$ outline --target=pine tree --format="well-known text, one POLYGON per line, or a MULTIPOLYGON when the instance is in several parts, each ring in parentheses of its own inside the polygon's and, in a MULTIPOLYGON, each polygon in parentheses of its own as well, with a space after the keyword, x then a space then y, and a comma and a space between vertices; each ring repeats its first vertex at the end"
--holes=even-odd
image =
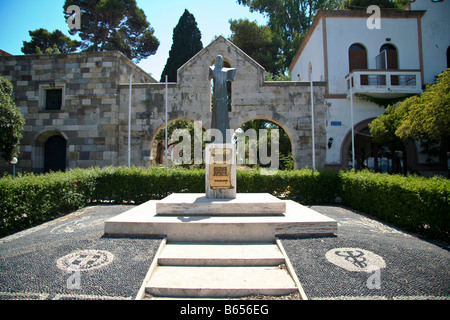
POLYGON ((31 38, 31 42, 23 41, 23 46, 21 50, 24 54, 63 53, 71 53, 76 51, 81 44, 81 42, 71 39, 63 34, 63 32, 57 29, 53 33, 43 28, 32 31, 28 31, 31 38))
POLYGON ((81 47, 82 51, 93 52, 110 51, 117 50, 136 63, 156 53, 159 46, 159 41, 154 35, 154 29, 151 27, 143 10, 138 7, 135 0, 66 0, 63 6, 66 20, 70 15, 66 11, 70 5, 76 5, 80 7, 81 13, 81 29, 68 31, 72 35, 78 34, 81 39, 81 47))
POLYGON ((194 16, 186 9, 180 19, 173 31, 173 43, 164 69, 162 73, 160 82, 164 82, 167 74, 169 82, 177 82, 177 70, 185 63, 203 48, 201 40, 201 33, 197 26, 197 24, 194 16))

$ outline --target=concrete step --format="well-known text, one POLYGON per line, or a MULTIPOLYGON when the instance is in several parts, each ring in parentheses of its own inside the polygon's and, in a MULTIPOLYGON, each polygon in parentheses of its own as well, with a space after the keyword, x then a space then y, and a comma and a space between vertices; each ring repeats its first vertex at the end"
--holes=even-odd
POLYGON ((285 258, 277 246, 272 243, 168 243, 165 247, 158 259, 158 265, 163 266, 227 266, 245 266, 249 265, 256 266, 277 266, 285 263, 285 258))
POLYGON ((179 297, 238 297, 261 294, 264 295, 286 295, 296 292, 298 289, 295 283, 283 265, 281 266, 174 266, 157 266, 152 276, 146 285, 146 292, 154 296, 179 297))

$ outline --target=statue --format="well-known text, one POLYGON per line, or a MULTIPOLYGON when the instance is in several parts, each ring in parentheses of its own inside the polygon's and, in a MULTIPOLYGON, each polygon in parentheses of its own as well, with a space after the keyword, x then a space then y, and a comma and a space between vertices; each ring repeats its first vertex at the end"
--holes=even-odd
POLYGON ((209 79, 213 78, 213 91, 214 95, 213 104, 211 128, 216 129, 222 134, 222 143, 212 143, 207 145, 205 150, 206 162, 205 160, 206 198, 232 199, 236 198, 236 158, 235 147, 231 142, 231 138, 226 135, 228 129, 230 129, 230 123, 228 115, 227 86, 227 81, 233 81, 237 69, 231 68, 224 68, 223 57, 219 54, 216 58, 214 66, 211 66, 209 70, 209 79))
POLYGON ((229 143, 232 141, 226 141, 226 132, 230 127, 228 113, 227 90, 227 81, 234 81, 234 77, 237 69, 231 68, 223 68, 223 58, 220 54, 216 58, 214 66, 211 66, 209 72, 209 79, 213 78, 213 89, 214 97, 213 102, 212 119, 211 128, 217 129, 222 133, 223 141, 229 143))

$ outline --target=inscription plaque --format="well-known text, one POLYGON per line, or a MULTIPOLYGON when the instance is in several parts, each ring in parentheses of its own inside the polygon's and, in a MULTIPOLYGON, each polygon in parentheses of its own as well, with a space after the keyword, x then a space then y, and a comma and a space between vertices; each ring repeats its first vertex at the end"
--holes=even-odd
POLYGON ((211 149, 209 171, 209 184, 212 189, 228 189, 232 188, 231 183, 231 164, 232 150, 227 148, 215 148, 211 149))

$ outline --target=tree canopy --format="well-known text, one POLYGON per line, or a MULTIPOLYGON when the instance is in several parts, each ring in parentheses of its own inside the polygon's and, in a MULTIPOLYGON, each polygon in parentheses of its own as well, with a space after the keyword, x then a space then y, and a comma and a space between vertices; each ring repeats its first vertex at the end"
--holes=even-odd
POLYGON ((154 29, 151 27, 143 10, 137 7, 136 0, 66 0, 63 7, 66 20, 70 15, 66 13, 66 9, 71 5, 77 5, 81 11, 81 29, 69 31, 71 35, 78 34, 82 40, 81 47, 82 51, 88 51, 92 52, 116 50, 121 52, 130 59, 137 61, 156 53, 159 46, 159 41, 154 35, 154 29))
POLYGON ((282 40, 283 63, 286 70, 296 53, 304 36, 311 25, 318 10, 323 9, 338 9, 342 7, 342 0, 236 0, 240 4, 249 7, 250 12, 259 12, 268 17, 268 25, 274 33, 280 36, 282 40))
POLYGON ((282 42, 281 38, 270 29, 268 25, 259 26, 256 22, 252 22, 247 19, 234 20, 230 19, 229 22, 232 33, 229 39, 236 45, 266 69, 265 70, 273 75, 277 75, 284 72, 284 67, 281 58, 281 50, 282 42))
POLYGON ((55 53, 70 53, 76 51, 81 44, 81 42, 71 39, 65 35, 64 35, 62 31, 57 29, 53 33, 43 28, 32 31, 28 31, 31 38, 31 41, 23 41, 23 46, 21 50, 24 54, 32 54, 55 53))
POLYGON ((194 15, 192 14, 186 9, 181 17, 173 31, 173 43, 164 69, 161 75, 161 82, 165 81, 165 75, 168 75, 168 82, 177 82, 177 70, 198 52, 203 49, 203 45, 201 41, 201 33, 197 25, 194 15))
POLYGON ((14 157, 19 155, 19 146, 23 128, 25 122, 18 108, 15 104, 11 96, 13 89, 11 82, 0 76, 0 157, 9 162, 14 157))
POLYGON ((408 106, 407 109, 408 110, 402 122, 396 131, 396 135, 403 139, 436 140, 444 141, 450 139, 450 69, 448 69, 438 76, 436 84, 429 84, 424 92, 418 97, 409 98, 400 103, 400 107, 408 106))
POLYGON ((447 153, 450 145, 450 69, 439 75, 436 84, 432 84, 428 85, 425 92, 418 96, 412 96, 392 106, 387 107, 385 113, 372 121, 369 125, 370 133, 375 143, 382 144, 387 143, 393 149, 397 144, 412 140, 419 141, 425 149, 425 153, 429 152, 428 148, 432 145, 438 145, 442 149, 437 154, 441 154, 441 157, 448 157, 447 153))
POLYGON ((376 5, 381 8, 390 9, 398 9, 402 7, 402 5, 409 1, 405 0, 345 0, 344 3, 345 8, 352 10, 364 10, 371 5, 376 5))

